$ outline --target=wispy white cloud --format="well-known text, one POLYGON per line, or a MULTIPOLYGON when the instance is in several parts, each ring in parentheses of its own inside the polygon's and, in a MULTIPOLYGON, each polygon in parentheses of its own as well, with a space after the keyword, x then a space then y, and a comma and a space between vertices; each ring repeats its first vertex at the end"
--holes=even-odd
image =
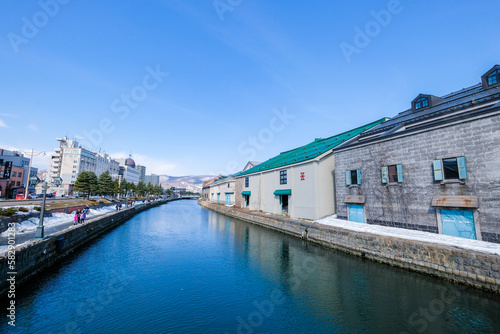
POLYGON ((29 123, 27 126, 28 129, 32 131, 38 131, 38 127, 37 125, 33 123, 29 123))
POLYGON ((15 118, 19 117, 19 115, 6 113, 0 113, 0 116, 5 117, 10 117, 15 118))
POLYGON ((0 127, 8 127, 3 120, 0 119, 0 127))
MULTIPOLYGON (((177 165, 173 163, 165 161, 166 160, 151 157, 146 155, 138 154, 133 154, 132 157, 137 164, 141 165, 146 166, 146 174, 169 175, 174 175, 177 169, 177 165)), ((129 154, 123 151, 110 154, 114 159, 124 159, 129 157, 129 154)))
MULTIPOLYGON (((32 166, 38 168, 39 171, 48 169, 50 164, 50 157, 56 152, 50 151, 36 151, 35 149, 32 164, 32 166)), ((20 148, 9 145, 6 145, 0 142, 0 148, 5 149, 11 151, 20 151, 27 157, 31 157, 32 148, 20 148)))

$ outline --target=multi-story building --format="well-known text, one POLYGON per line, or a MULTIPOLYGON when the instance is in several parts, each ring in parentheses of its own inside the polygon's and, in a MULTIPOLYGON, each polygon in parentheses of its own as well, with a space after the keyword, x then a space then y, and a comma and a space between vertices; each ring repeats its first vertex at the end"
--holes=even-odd
MULTIPOLYGON (((235 175, 236 179, 234 189, 235 199, 234 206, 276 214, 283 214, 295 218, 318 219, 335 214, 335 200, 334 177, 336 159, 333 155, 333 148, 343 144, 387 120, 387 117, 379 120, 328 138, 318 138, 306 145, 285 152, 253 167, 235 175)), ((220 196, 226 196, 226 201, 231 199, 229 192, 223 187, 214 192, 211 188, 210 200, 221 203, 220 196)))
POLYGON ((112 178, 113 179, 117 179, 119 174, 119 162, 111 158, 108 154, 99 152, 100 153, 96 153, 96 162, 95 173, 98 178, 102 173, 108 171, 112 178))
POLYGON ((119 163, 119 178, 120 182, 124 179, 128 182, 135 183, 133 184, 137 185, 140 179, 140 172, 136 167, 135 161, 129 155, 129 158, 125 159, 116 159, 119 163))
POLYGON ((145 177, 145 181, 144 181, 146 185, 150 183, 153 185, 159 185, 160 183, 160 179, 159 175, 153 174, 149 175, 146 175, 145 177))
POLYGON ((119 173, 119 167, 118 162, 105 153, 96 153, 81 147, 77 141, 68 139, 66 137, 57 139, 60 143, 59 147, 55 149, 55 153, 51 158, 51 164, 49 174, 49 184, 54 178, 59 177, 63 180, 61 185, 58 190, 58 194, 72 194, 73 190, 74 184, 79 174, 83 171, 92 171, 99 177, 104 171, 109 171, 113 179, 117 178, 119 173))
POLYGON ((136 167, 135 168, 140 172, 139 177, 139 181, 142 181, 146 183, 147 184, 146 180, 145 182, 146 171, 146 167, 141 165, 136 165, 136 167))
POLYGON ((8 150, 0 149, 0 166, 4 165, 7 162, 11 162, 13 167, 19 167, 25 169, 22 173, 21 187, 27 188, 26 187, 27 184, 29 188, 27 193, 34 193, 35 189, 34 186, 29 185, 29 178, 37 175, 38 171, 36 167, 31 166, 31 171, 30 168, 30 158, 25 156, 21 152, 17 151, 12 151, 8 150))
POLYGON ((390 226, 431 232, 460 237, 500 243, 500 109, 500 66, 496 65, 481 77, 481 83, 441 97, 425 94, 418 95, 411 103, 411 108, 400 113, 390 120, 362 134, 354 140, 334 150, 335 162, 336 205, 338 217, 357 222, 390 226))
POLYGON ((6 161, 0 167, 0 198, 9 198, 7 199, 16 198, 16 194, 20 194, 24 195, 25 189, 23 182, 23 178, 25 173, 24 168, 15 166, 13 165, 12 161, 6 161))

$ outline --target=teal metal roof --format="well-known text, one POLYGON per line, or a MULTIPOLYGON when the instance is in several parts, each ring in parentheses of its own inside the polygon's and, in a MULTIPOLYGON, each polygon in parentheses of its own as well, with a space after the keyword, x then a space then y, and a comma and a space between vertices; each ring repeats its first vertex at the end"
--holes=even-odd
POLYGON ((388 118, 384 118, 340 134, 327 138, 319 138, 308 144, 295 149, 283 152, 279 155, 268 160, 243 172, 237 174, 234 176, 239 176, 251 174, 282 167, 314 159, 362 133, 388 120, 388 118))

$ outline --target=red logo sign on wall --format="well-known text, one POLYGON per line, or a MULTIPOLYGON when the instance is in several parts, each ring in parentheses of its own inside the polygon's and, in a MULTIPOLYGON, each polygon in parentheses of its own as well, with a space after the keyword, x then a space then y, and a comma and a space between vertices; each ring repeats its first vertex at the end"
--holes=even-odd
POLYGON ((302 181, 306 180, 305 179, 305 172, 301 172, 300 175, 301 182, 302 181))

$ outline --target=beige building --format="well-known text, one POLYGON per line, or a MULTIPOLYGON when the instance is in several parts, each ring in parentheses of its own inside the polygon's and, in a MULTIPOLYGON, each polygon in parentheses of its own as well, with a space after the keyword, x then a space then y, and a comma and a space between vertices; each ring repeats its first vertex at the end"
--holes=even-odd
POLYGON ((344 144, 373 127, 378 125, 388 119, 384 118, 377 121, 341 134, 324 139, 320 138, 304 146, 285 152, 243 172, 237 174, 235 184, 236 206, 276 214, 281 214, 296 218, 312 219, 316 220, 335 213, 335 196, 334 179, 335 163, 332 149, 344 144))

